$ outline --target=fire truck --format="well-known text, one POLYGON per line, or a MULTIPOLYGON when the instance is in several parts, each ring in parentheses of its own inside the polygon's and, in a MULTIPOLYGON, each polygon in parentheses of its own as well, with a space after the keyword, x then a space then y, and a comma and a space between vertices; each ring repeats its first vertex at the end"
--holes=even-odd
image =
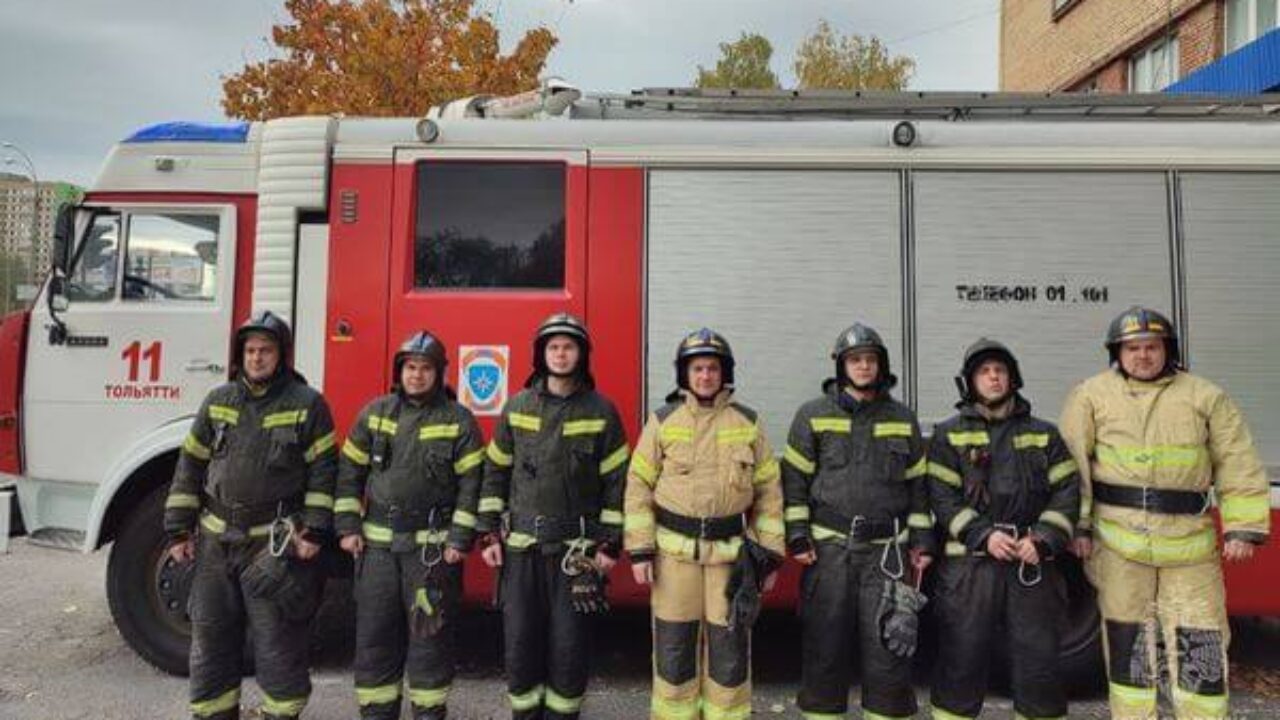
MULTIPOLYGON (((84 201, 59 217, 54 267, 34 306, 0 324, 0 486, 14 485, 30 542, 92 552, 109 544, 107 598, 122 635, 144 658, 173 673, 186 671, 186 571, 166 558, 159 516, 179 449, 205 392, 228 378, 231 331, 254 310, 268 309, 292 320, 297 336, 296 367, 331 401, 340 429, 390 384, 389 359, 404 337, 426 327, 447 341, 458 398, 481 418, 486 430, 532 366, 530 335, 541 317, 566 310, 585 318, 594 337, 593 368, 602 391, 617 402, 631 436, 674 384, 672 360, 677 340, 693 328, 711 326, 729 337, 738 358, 738 398, 757 409, 775 447, 782 445, 791 415, 831 371, 831 339, 856 319, 878 328, 889 345, 901 396, 928 426, 950 414, 961 351, 978 336, 999 337, 1019 355, 1035 412, 1054 419, 1070 386, 1105 366, 1102 338, 1108 320, 1131 303, 1156 306, 1176 319, 1191 367, 1224 385, 1243 405, 1275 486, 1280 465, 1280 220, 1280 97, 751 92, 651 88, 623 94, 585 94, 563 82, 516 97, 459 99, 417 118, 298 117, 251 123, 163 124, 141 129, 112 148, 84 201)), ((1253 561, 1228 569, 1230 610, 1241 615, 1280 613, 1280 553, 1265 547, 1253 561)), ((1075 568, 1066 657, 1097 658, 1097 616, 1089 588, 1075 568)), ((620 571, 612 590, 619 603, 644 604, 647 596, 620 571)), ((488 597, 490 574, 473 561, 466 585, 472 599, 488 597)), ((793 566, 774 603, 795 601, 793 566)))

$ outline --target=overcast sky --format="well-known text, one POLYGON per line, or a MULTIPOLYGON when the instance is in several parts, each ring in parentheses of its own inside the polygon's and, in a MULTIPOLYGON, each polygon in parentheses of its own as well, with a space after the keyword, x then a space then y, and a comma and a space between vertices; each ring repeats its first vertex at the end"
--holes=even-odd
MULTIPOLYGON (((220 120, 220 77, 238 71, 245 63, 274 56, 267 39, 272 24, 286 20, 282 0, 4 0, 0 2, 0 141, 13 141, 31 156, 42 179, 59 179, 89 185, 111 145, 137 128, 163 120, 220 120)), ((742 31, 762 33, 775 45, 773 68, 785 85, 792 83, 791 61, 796 47, 823 17, 841 32, 877 35, 896 53, 914 57, 918 68, 910 87, 923 90, 991 90, 997 86, 999 0, 519 0, 478 0, 478 5, 496 17, 505 44, 514 43, 526 29, 545 24, 561 38, 546 69, 587 90, 623 91, 638 87, 690 85, 698 65, 714 66, 719 42, 735 40, 742 31)))

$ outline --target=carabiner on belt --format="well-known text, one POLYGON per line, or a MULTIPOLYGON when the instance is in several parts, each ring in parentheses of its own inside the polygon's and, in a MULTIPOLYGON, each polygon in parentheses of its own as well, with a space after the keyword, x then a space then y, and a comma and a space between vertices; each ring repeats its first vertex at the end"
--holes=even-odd
POLYGON ((286 551, 295 533, 295 529, 292 520, 284 515, 283 501, 278 506, 276 518, 272 521, 269 532, 269 550, 272 556, 281 557, 286 551))
POLYGON ((580 516, 579 520, 580 530, 578 537, 571 540, 567 543, 567 549, 561 560, 561 571, 566 575, 572 577, 581 574, 585 565, 575 562, 573 558, 577 556, 586 558, 590 543, 586 536, 586 523, 585 516, 580 516))
POLYGON ((886 543, 881 555, 880 564, 881 571, 889 578, 893 580, 901 580, 905 575, 905 561, 900 542, 900 520, 896 516, 893 520, 893 535, 886 543), (890 549, 896 561, 896 570, 890 572, 889 567, 890 549))
POLYGON ((420 550, 420 561, 425 567, 430 568, 436 566, 443 560, 445 542, 432 542, 432 534, 436 532, 436 508, 432 508, 429 513, 425 540, 420 550))

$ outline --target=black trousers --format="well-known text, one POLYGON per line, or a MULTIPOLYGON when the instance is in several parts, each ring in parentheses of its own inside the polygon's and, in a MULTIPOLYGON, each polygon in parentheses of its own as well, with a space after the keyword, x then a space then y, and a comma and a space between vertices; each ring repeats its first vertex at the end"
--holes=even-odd
POLYGON ((821 542, 817 544, 817 562, 805 569, 802 577, 800 610, 803 642, 801 688, 797 703, 802 712, 841 715, 847 710, 851 673, 855 658, 861 661, 862 709, 880 716, 900 718, 912 717, 918 708, 911 682, 912 658, 899 658, 888 651, 881 642, 876 613, 887 578, 880 568, 882 547, 868 545, 849 548, 841 544, 821 542))
POLYGON ((398 553, 382 547, 367 547, 363 556, 356 561, 357 572, 354 589, 357 607, 356 652, 354 667, 355 682, 361 717, 370 720, 396 720, 400 717, 402 677, 407 674, 409 698, 414 720, 441 720, 446 717, 446 701, 455 670, 455 622, 462 591, 462 566, 439 563, 431 570, 439 574, 446 590, 442 609, 446 622, 437 635, 424 638, 414 637, 410 630, 410 617, 426 568, 417 549, 398 553))
POLYGON ((1067 712, 1066 693, 1056 669, 1059 650, 1060 624, 1064 621, 1066 602, 1065 582, 1054 561, 1041 562, 1042 581, 1028 588, 1018 580, 1018 562, 1004 562, 981 556, 948 557, 940 567, 934 601, 939 615, 939 649, 931 700, 934 706, 955 715, 974 718, 980 713, 988 683, 990 659, 997 642, 1006 644, 1011 664, 1014 711, 1028 717, 1064 717, 1067 712))
POLYGON ((546 553, 536 546, 523 551, 506 548, 501 579, 500 595, 503 618, 506 668, 513 720, 547 720, 576 719, 587 686, 590 618, 572 610, 568 578, 559 568, 563 552, 546 553))
POLYGON ((295 579, 312 586, 311 601, 303 606, 283 608, 271 601, 251 597, 243 591, 239 573, 266 544, 262 539, 228 544, 211 535, 201 534, 198 540, 195 571, 188 603, 192 632, 192 642, 189 662, 191 708, 193 717, 217 720, 233 720, 238 717, 239 688, 243 672, 244 640, 247 628, 253 640, 257 681, 264 694, 263 716, 267 718, 297 718, 301 713, 311 691, 308 657, 310 621, 319 605, 322 577, 316 561, 294 564, 295 579))

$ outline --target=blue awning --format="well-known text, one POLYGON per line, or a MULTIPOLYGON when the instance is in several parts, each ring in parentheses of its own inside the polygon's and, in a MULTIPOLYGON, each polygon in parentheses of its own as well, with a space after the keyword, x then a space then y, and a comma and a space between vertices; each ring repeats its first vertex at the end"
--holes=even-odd
POLYGON ((1182 93, 1257 94, 1280 90, 1280 29, 1274 29, 1265 35, 1210 64, 1201 68, 1180 81, 1165 88, 1165 92, 1182 93))
POLYGON ((127 143, 170 142, 196 142, 245 143, 251 125, 247 122, 207 123, 180 122, 169 122, 156 124, 140 129, 123 141, 127 143))

